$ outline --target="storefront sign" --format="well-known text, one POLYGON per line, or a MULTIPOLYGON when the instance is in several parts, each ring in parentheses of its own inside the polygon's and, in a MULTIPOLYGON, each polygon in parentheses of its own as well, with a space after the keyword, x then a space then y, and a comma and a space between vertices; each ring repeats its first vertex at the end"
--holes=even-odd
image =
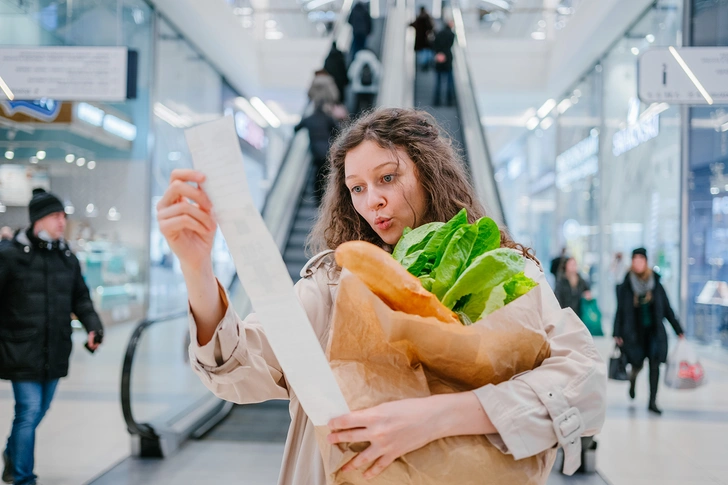
POLYGON ((613 137, 613 155, 617 157, 628 151, 633 149, 659 135, 659 114, 630 125, 626 128, 615 133, 613 137))
POLYGON ((595 131, 588 137, 567 150, 561 154, 556 159, 556 185, 559 189, 563 189, 571 184, 588 176, 596 174, 598 170, 599 137, 597 132, 595 131))
POLYGON ((0 49, 0 66, 2 66, 2 76, 16 100, 47 98, 69 101, 84 100, 124 101, 127 97, 128 51, 127 47, 75 47, 59 46, 57 47, 17 47, 0 49))
POLYGON ((706 105, 711 104, 728 104, 728 47, 685 47, 679 48, 650 49, 639 59, 639 97, 644 103, 665 102, 676 104, 706 105))

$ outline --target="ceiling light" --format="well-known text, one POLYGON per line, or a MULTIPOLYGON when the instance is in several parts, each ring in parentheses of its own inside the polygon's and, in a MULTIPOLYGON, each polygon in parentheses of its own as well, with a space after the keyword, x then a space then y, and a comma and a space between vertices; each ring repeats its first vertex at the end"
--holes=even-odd
POLYGON ((573 106, 574 105, 578 104, 579 100, 579 97, 577 96, 572 96, 570 99, 571 102, 573 106))
POLYGON ((37 157, 38 156, 31 156, 29 160, 31 164, 38 164, 39 160, 37 157))
POLYGON ((537 127, 538 127, 540 121, 539 118, 534 116, 528 120, 526 124, 526 128, 529 130, 533 130, 537 127))
POLYGON ((86 207, 86 216, 89 217, 96 217, 98 214, 98 210, 93 203, 89 203, 86 207))
POLYGON ((719 194, 720 191, 718 187, 711 187, 710 191, 711 193, 711 194, 715 195, 719 194))
POLYGON ((695 75, 674 47, 670 45, 669 50, 673 56, 690 79, 706 100, 710 106, 713 104, 713 99, 708 93, 695 75))
POLYGON ((11 160, 14 158, 15 154, 12 150, 7 150, 4 155, 6 159, 11 160))
POLYGON ((551 117, 546 117, 548 118, 544 118, 541 122, 540 125, 543 130, 547 130, 553 125, 554 121, 555 120, 551 117))
POLYGON ((511 10, 511 4, 506 1, 507 0, 482 0, 483 2, 504 10, 509 11, 511 10))
POLYGON ((154 104, 153 112, 156 116, 167 123, 176 128, 187 128, 193 125, 190 117, 181 115, 177 113, 161 103, 158 102, 154 104))
POLYGON ((36 158, 37 156, 38 160, 43 160, 45 159, 47 154, 46 151, 41 150, 36 153, 36 158))
POLYGON ((537 113, 538 117, 543 118, 545 117, 556 107, 557 103, 554 99, 548 99, 537 111, 537 113))
POLYGON ((81 157, 76 160, 76 162, 77 166, 81 167, 85 165, 86 161, 86 159, 82 157, 81 157))
POLYGON ((265 128, 269 126, 267 122, 263 117, 251 104, 246 98, 242 97, 237 97, 234 101, 235 107, 246 115, 262 128, 265 128))
POLYGON ((75 155, 73 154, 67 154, 65 157, 65 161, 68 163, 73 163, 75 160, 75 155))
POLYGON ((557 112, 561 114, 565 113, 567 110, 573 106, 573 104, 569 98, 566 98, 559 103, 556 108, 557 112))
POLYGON ((636 47, 632 47, 631 50, 632 54, 636 56, 639 55, 640 52, 638 48, 636 47))
POLYGON ((265 38, 268 40, 278 40, 282 39, 285 35, 281 32, 279 31, 267 31, 265 34, 265 38))
POLYGON ((570 15, 573 13, 573 9, 569 7, 563 6, 561 6, 557 8, 557 13, 561 15, 570 15))
POLYGON ((67 201, 65 206, 64 208, 64 212, 68 215, 73 215, 75 212, 75 208, 71 202, 69 201, 67 201))
POLYGON ((279 119, 261 99, 257 97, 253 97, 250 101, 251 104, 263 117, 274 129, 280 127, 281 123, 279 119))
POLYGON ((545 40, 546 38, 546 34, 543 32, 532 32, 531 35, 532 39, 537 40, 545 40))
POLYGON ((90 170, 94 170, 96 167, 96 162, 93 160, 92 160, 88 162, 87 167, 90 170))
POLYGON ((2 90, 8 100, 12 101, 16 98, 12 92, 1 76, 0 77, 0 90, 2 90))
POLYGON ((117 210, 115 207, 111 207, 108 212, 107 215, 107 220, 112 221, 118 221, 121 219, 121 215, 117 210))
POLYGON ((0 213, 5 213, 7 209, 7 208, 1 201, 0 203, 0 213))
POLYGON ((655 36, 651 34, 647 34, 649 35, 646 35, 645 40, 649 43, 654 43, 655 41, 655 36))
POLYGON ((336 0, 314 0, 306 4, 306 9, 310 11, 333 2, 336 0))

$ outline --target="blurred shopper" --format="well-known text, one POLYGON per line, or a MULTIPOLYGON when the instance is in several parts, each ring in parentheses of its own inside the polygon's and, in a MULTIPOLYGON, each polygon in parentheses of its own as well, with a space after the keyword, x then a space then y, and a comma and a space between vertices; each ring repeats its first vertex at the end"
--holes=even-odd
POLYGON ((367 5, 362 2, 357 2, 352 9, 349 17, 348 22, 352 27, 352 33, 353 37, 351 47, 351 59, 354 60, 358 52, 365 48, 367 39, 372 30, 372 20, 367 5))
POLYGON ((315 188, 314 192, 317 206, 319 206, 322 199, 326 175, 326 161, 331 141, 335 135, 337 127, 337 123, 333 117, 324 111, 323 106, 317 106, 313 114, 303 119, 295 128, 296 132, 303 128, 307 129, 310 141, 310 152, 312 156, 312 163, 315 169, 315 188))
POLYGON ((362 49, 357 54, 349 68, 349 77, 352 83, 351 89, 355 96, 356 103, 354 112, 359 113, 370 108, 374 105, 374 99, 379 90, 381 71, 381 64, 373 51, 366 49, 362 49))
POLYGON ((631 399, 635 399, 635 385, 637 376, 642 369, 646 357, 649 361, 650 396, 648 409, 659 415, 662 411, 655 405, 659 382, 659 366, 666 361, 668 350, 667 334, 663 322, 667 318, 678 337, 683 338, 683 331, 669 303, 666 292, 660 282, 660 276, 649 269, 646 249, 638 248, 633 251, 631 268, 623 283, 617 287, 617 308, 613 334, 616 342, 626 356, 632 367, 629 394, 631 399))
POLYGON ((417 64, 422 70, 427 71, 432 61, 433 56, 431 44, 434 39, 434 23, 432 18, 427 11, 425 7, 421 7, 418 17, 410 26, 414 27, 416 32, 414 49, 417 54, 417 64))
POLYGON ((10 245, 0 248, 0 306, 4 314, 0 322, 0 379, 11 380, 15 401, 15 415, 7 445, 3 455, 5 466, 2 477, 4 481, 18 485, 36 484, 34 465, 35 430, 49 408, 59 379, 67 375, 72 344, 71 313, 75 314, 89 333, 87 345, 91 351, 99 347, 102 324, 93 307, 87 287, 82 276, 79 261, 69 249, 63 237, 66 226, 66 216, 63 205, 58 198, 42 189, 35 189, 29 206, 30 228, 17 234, 10 245))
POLYGON ((574 258, 566 258, 563 264, 563 268, 559 273, 560 275, 556 283, 555 294, 562 308, 570 308, 575 312, 577 316, 581 316, 582 299, 591 300, 590 284, 579 274, 577 263, 574 258))
POLYGON ((14 236, 14 232, 11 227, 7 226, 3 226, 0 230, 0 248, 6 245, 12 245, 12 240, 14 236))
POLYGON ((331 49, 324 63, 324 70, 332 76, 338 89, 339 93, 338 103, 343 103, 345 96, 345 89, 349 82, 347 70, 347 66, 344 54, 339 50, 338 50, 336 42, 333 42, 331 49))
POLYGON ((563 247, 560 253, 556 258, 552 259, 550 266, 550 273, 553 275, 555 284, 558 280, 560 275, 559 272, 564 269, 564 265, 567 258, 566 256, 567 248, 563 247))
POLYGON ((446 86, 446 98, 448 107, 454 105, 455 95, 454 91, 453 64, 453 54, 452 49, 455 39, 455 34, 452 29, 454 23, 450 21, 436 34, 433 44, 434 57, 436 76, 436 82, 433 105, 440 106, 442 86, 444 82, 446 86))
POLYGON ((313 105, 326 107, 338 103, 340 98, 340 93, 335 80, 330 73, 322 69, 314 72, 314 78, 308 92, 308 99, 315 104, 313 105))

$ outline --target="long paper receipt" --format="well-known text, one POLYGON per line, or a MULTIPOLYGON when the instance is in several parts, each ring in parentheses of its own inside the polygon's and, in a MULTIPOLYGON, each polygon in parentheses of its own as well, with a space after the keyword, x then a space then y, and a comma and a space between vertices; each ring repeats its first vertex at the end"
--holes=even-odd
POLYGON ((324 426, 331 419, 348 413, 349 409, 327 361, 318 339, 294 291, 293 284, 281 255, 251 197, 244 169, 244 163, 232 117, 228 116, 187 130, 185 134, 195 169, 207 175, 204 188, 214 206, 214 212, 231 254, 239 277, 263 326, 271 346, 284 372, 286 381, 296 394, 305 412, 316 426, 324 426))

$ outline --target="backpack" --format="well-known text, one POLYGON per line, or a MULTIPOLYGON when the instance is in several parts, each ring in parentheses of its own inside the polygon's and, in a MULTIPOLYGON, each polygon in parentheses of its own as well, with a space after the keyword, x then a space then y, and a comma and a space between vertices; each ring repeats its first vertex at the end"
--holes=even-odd
POLYGON ((373 80, 374 74, 372 69, 369 63, 365 63, 361 70, 360 77, 360 81, 363 86, 370 86, 373 84, 373 80))

